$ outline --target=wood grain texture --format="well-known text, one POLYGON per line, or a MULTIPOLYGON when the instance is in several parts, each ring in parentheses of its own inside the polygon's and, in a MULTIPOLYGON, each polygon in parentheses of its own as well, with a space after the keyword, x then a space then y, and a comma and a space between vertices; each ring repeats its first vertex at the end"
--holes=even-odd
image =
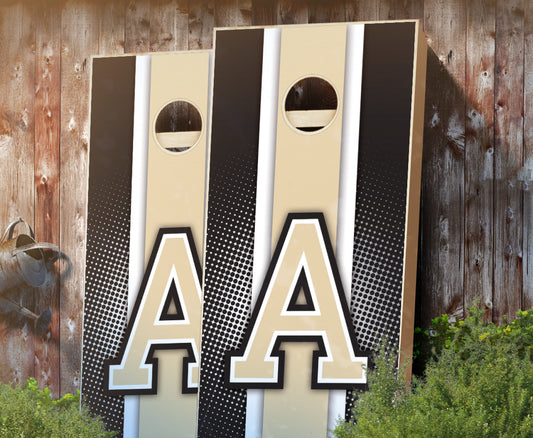
POLYGON ((381 0, 379 6, 379 20, 392 20, 396 19, 396 11, 398 0, 381 0))
POLYGON ((422 320, 426 325, 431 318, 442 313, 447 313, 457 317, 463 317, 464 245, 464 175, 465 101, 464 96, 465 66, 466 5, 464 0, 445 1, 441 0, 429 0, 424 3, 424 31, 430 35, 428 42, 435 56, 428 56, 429 60, 439 59, 440 66, 432 65, 427 77, 426 120, 424 142, 423 197, 422 224, 423 230, 421 304, 423 310, 422 320))
POLYGON ((150 49, 150 0, 130 0, 126 6, 125 14, 124 49, 125 53, 137 53, 148 52, 150 49))
POLYGON ((125 43, 125 17, 126 5, 125 0, 115 0, 111 2, 104 0, 99 0, 100 11, 99 12, 99 48, 98 53, 101 55, 114 55, 124 53, 125 43))
POLYGON ((71 273, 62 277, 60 283, 61 290, 60 361, 60 384, 62 393, 73 392, 80 388, 82 325, 84 285, 86 229, 87 182, 88 168, 90 86, 92 66, 90 56, 98 53, 99 9, 97 3, 71 0, 65 3, 62 11, 61 54, 61 120, 60 143, 60 217, 61 223, 60 246, 66 257, 61 264, 61 271, 71 273))
POLYGON ((309 12, 308 2, 304 0, 275 0, 275 24, 300 24, 308 22, 309 12))
POLYGON ((214 21, 215 27, 224 27, 247 26, 251 25, 252 21, 252 0, 218 0, 215 2, 214 21))
POLYGON ((524 39, 524 0, 510 0, 505 2, 497 2, 496 13, 496 53, 495 90, 495 125, 494 228, 494 302, 493 317, 497 322, 505 315, 514 316, 521 304, 523 247, 522 242, 523 233, 522 224, 522 183, 519 179, 517 173, 523 164, 523 127, 524 39))
POLYGON ((487 319, 492 318, 493 270, 493 209, 494 195, 493 188, 494 168, 494 67, 495 45, 495 1, 475 0, 467 3, 466 76, 465 90, 466 96, 465 175, 465 254, 464 303, 465 307, 470 306, 475 299, 480 299, 482 304, 487 307, 487 319))
POLYGON ((155 52, 158 51, 169 51, 186 50, 188 47, 188 5, 186 0, 153 0, 150 5, 150 50, 155 52))
POLYGON ((378 20, 394 20, 413 19, 417 18, 423 20, 423 8, 424 4, 423 0, 382 0, 377 4, 378 10, 378 20))
POLYGON ((421 20, 421 23, 423 23, 424 15, 424 0, 411 0, 411 8, 412 12, 410 17, 409 18, 417 19, 421 20))
POLYGON ((308 17, 309 23, 345 22, 346 20, 345 0, 311 0, 309 3, 309 8, 308 17))
POLYGON ((211 49, 213 45, 214 10, 215 6, 215 0, 189 0, 189 42, 188 40, 189 50, 202 50, 211 49))
POLYGON ((275 9, 274 0, 255 0, 253 2, 252 19, 253 25, 272 25, 275 21, 275 9))
MULTIPOLYGON (((35 33, 32 13, 27 4, 12 2, 0 7, 0 33, 8 37, 0 39, 0 50, 4 57, 0 69, 0 98, 0 178, 2 185, 0 192, 0 226, 3 230, 15 217, 22 217, 32 225, 34 214, 34 125, 35 33)), ((13 312, 11 315, 0 315, 0 381, 5 382, 21 383, 34 374, 34 345, 33 322, 13 312)), ((35 290, 11 290, 10 296, 14 301, 33 309, 33 295, 35 290)), ((16 233, 25 231, 22 226, 16 233)))
MULTIPOLYGON (((60 235, 59 184, 60 170, 59 166, 60 144, 60 99, 61 49, 60 45, 61 25, 61 9, 58 1, 46 5, 42 2, 35 10, 36 37, 35 60, 35 196, 35 232, 38 240, 59 245, 60 235)), ((35 313, 39 314, 48 309, 53 313, 49 331, 42 336, 35 336, 35 376, 40 387, 47 386, 56 398, 60 393, 59 344, 60 334, 59 328, 60 320, 60 295, 58 273, 56 266, 52 266, 47 284, 36 291, 35 304, 35 313)))
POLYGON ((387 10, 389 19, 401 20, 404 19, 423 19, 424 4, 423 0, 381 0, 380 13, 382 19, 385 19, 385 13, 387 10))
POLYGON ((533 307, 533 2, 529 1, 525 2, 524 25, 524 166, 521 172, 524 190, 523 197, 524 208, 523 215, 523 259, 523 282, 522 309, 528 309, 533 307))
POLYGON ((379 19, 380 0, 347 0, 345 5, 346 9, 346 17, 347 21, 374 21, 379 19))

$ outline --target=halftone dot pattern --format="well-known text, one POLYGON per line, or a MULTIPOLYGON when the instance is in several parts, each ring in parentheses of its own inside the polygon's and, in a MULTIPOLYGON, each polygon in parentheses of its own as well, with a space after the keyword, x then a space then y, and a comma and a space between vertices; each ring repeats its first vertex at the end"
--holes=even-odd
POLYGON ((384 162, 378 163, 367 160, 362 160, 359 167, 360 176, 357 199, 352 282, 351 314, 360 347, 366 350, 371 349, 383 338, 387 338, 394 345, 398 345, 401 313, 406 195, 406 176, 391 163, 384 162))
POLYGON ((230 157, 223 163, 216 163, 217 170, 211 173, 206 247, 203 321, 199 415, 199 437, 208 438, 232 438, 244 436, 246 409, 246 390, 229 389, 224 382, 224 358, 226 351, 239 348, 251 313, 251 297, 255 211, 257 150, 251 148, 249 152, 230 157), (227 249, 230 241, 231 248, 227 249))
MULTIPOLYGON (((377 342, 385 337, 391 345, 399 345, 402 296, 407 177, 404 173, 402 167, 386 161, 378 162, 363 155, 359 161, 352 278, 351 314, 359 345, 364 350, 373 350, 377 342)), ((354 395, 353 391, 347 391, 346 419, 352 418, 354 395)))
POLYGON ((82 392, 84 401, 88 404, 92 413, 103 418, 108 429, 120 431, 123 429, 123 418, 124 404, 122 396, 110 396, 104 392, 103 360, 117 357, 126 327, 128 288, 131 176, 127 175, 115 175, 98 186, 92 185, 90 193, 90 206, 88 213, 86 279, 84 308, 82 392))

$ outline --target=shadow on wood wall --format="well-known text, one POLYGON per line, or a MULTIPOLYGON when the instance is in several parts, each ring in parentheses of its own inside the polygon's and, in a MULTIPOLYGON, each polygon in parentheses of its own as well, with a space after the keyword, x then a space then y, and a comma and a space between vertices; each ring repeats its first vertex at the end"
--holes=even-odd
POLYGON ((9 322, 0 316, 0 381, 20 382, 34 375, 41 385, 49 385, 54 395, 77 390, 80 384, 82 311, 84 283, 89 101, 92 55, 212 48, 212 27, 229 26, 420 18, 430 47, 426 119, 418 293, 419 322, 424 324, 444 311, 461 318, 467 305, 478 295, 492 310, 486 314, 496 320, 533 304, 533 250, 533 205, 530 188, 533 173, 533 1, 529 0, 340 0, 122 0, 107 2, 100 0, 13 0, 0 2, 0 154, 0 228, 19 216, 31 222, 39 239, 57 244, 72 263, 71 276, 60 275, 70 268, 63 260, 46 287, 21 294, 20 301, 38 312, 48 308, 53 312, 51 328, 44 336, 35 336, 22 321, 9 322))
POLYGON ((464 269, 462 265, 461 243, 463 227, 461 222, 464 215, 464 193, 456 186, 461 177, 461 167, 453 164, 464 162, 465 148, 464 112, 465 104, 465 96, 463 91, 453 78, 432 49, 428 46, 426 89, 425 116, 421 206, 419 245, 419 265, 417 286, 417 324, 424 327, 428 326, 436 315, 433 309, 441 309, 441 313, 447 313, 453 317, 463 318, 464 304, 463 288, 453 280, 461 279, 464 269), (424 285, 432 285, 432 289, 427 289, 424 285))

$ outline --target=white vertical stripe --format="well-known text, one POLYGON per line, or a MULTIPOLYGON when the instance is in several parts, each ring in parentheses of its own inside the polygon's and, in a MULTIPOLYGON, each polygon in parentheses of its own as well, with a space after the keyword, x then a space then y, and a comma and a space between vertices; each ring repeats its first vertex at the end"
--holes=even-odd
MULTIPOLYGON (((272 239, 272 217, 273 201, 275 154, 277 126, 277 109, 278 105, 281 28, 269 28, 264 30, 264 38, 262 68, 262 81, 260 111, 258 157, 254 243, 253 274, 252 281, 252 309, 255 304, 270 262, 272 239)), ((262 434, 264 390, 258 389, 248 389, 247 394, 246 423, 245 438, 261 438, 262 434)))
MULTIPOLYGON (((135 80, 134 121, 132 164, 131 205, 129 267, 128 296, 128 320, 129 320, 142 281, 145 264, 144 256, 145 252, 145 228, 147 176, 149 121, 150 77, 151 67, 151 56, 145 55, 136 57, 135 80)), ((139 402, 139 396, 130 395, 124 397, 124 438, 138 438, 139 402)))
MULTIPOLYGON (((336 258, 342 283, 348 304, 350 303, 351 295, 354 232, 356 199, 357 171, 359 139, 359 126, 361 103, 362 73, 364 33, 364 24, 347 25, 347 34, 344 85, 343 114, 343 125, 341 149, 341 157, 337 229, 336 258)), ((338 417, 345 418, 346 390, 331 390, 329 395, 328 414, 328 430, 334 430, 338 417)))

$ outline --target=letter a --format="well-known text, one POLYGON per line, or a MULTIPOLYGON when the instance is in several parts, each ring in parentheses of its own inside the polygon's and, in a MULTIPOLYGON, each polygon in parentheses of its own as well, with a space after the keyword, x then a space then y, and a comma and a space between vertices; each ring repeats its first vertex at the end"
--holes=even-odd
POLYGON ((175 229, 160 229, 146 270, 118 359, 106 362, 104 368, 106 375, 104 379, 109 392, 117 394, 157 394, 157 358, 153 357, 156 349, 186 349, 188 355, 183 359, 182 384, 181 393, 197 393, 199 377, 199 356, 201 325, 201 294, 200 266, 190 229, 185 227, 175 229))
MULTIPOLYGON (((259 296, 241 349, 236 352, 229 352, 226 358, 226 380, 230 386, 246 388, 283 388, 285 352, 280 349, 283 342, 317 342, 318 350, 313 356, 311 389, 340 389, 366 383, 365 367, 368 360, 358 347, 324 219, 323 214, 290 214, 285 224, 259 296)), ((311 364, 303 364, 304 370, 311 364)))

